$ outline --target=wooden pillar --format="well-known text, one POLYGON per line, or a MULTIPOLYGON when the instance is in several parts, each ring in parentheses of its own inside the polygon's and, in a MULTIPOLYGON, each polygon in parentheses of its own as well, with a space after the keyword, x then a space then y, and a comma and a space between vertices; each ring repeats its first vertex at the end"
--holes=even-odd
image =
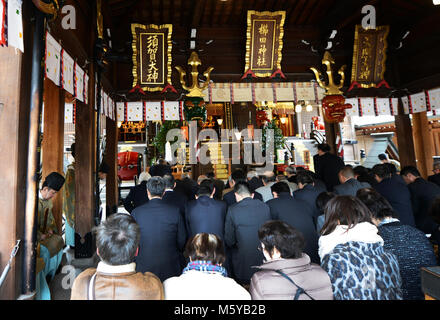
MULTIPOLYGON (((64 138, 64 113, 65 95, 64 90, 58 87, 50 80, 46 78, 44 81, 44 128, 42 146, 42 181, 49 174, 52 172, 57 172, 63 175, 63 160, 64 138)), ((62 192, 58 192, 60 193, 52 200, 53 204, 53 212, 59 235, 62 231, 62 192)))
MULTIPOLYGON (((118 194, 117 171, 117 164, 118 142, 118 131, 117 122, 110 119, 106 117, 106 146, 105 161, 109 167, 109 171, 107 175, 106 182, 106 204, 110 209, 113 214, 113 208, 118 206, 118 194)), ((109 214, 107 211, 107 217, 109 214)))
POLYGON ((335 154, 337 154, 336 149, 337 151, 336 142, 336 138, 337 136, 340 132, 340 128, 338 123, 331 123, 325 122, 325 126, 326 142, 330 147, 331 148, 330 153, 337 155, 335 154))
MULTIPOLYGON (((81 249, 80 245, 85 245, 87 235, 91 236, 91 230, 94 224, 94 163, 95 153, 93 147, 94 128, 93 123, 95 120, 93 107, 77 101, 76 111, 75 138, 75 190, 76 194, 75 203, 75 258, 90 258, 90 251, 85 248, 81 249)), ((94 86, 94 78, 90 76, 89 90, 95 90, 90 88, 94 86)), ((93 100, 89 99, 91 105, 93 100)))
POLYGON ((416 160, 413 137, 411 122, 409 115, 404 114, 403 105, 399 103, 398 111, 398 115, 395 116, 396 136, 398 144, 399 160, 400 160, 401 168, 411 165, 412 166, 416 166, 416 160))
MULTIPOLYGON (((1 215, 0 234, 0 270, 4 270, 10 257, 10 254, 18 239, 23 239, 25 192, 27 153, 27 145, 26 141, 28 129, 29 113, 29 83, 30 77, 26 77, 23 70, 30 70, 30 60, 14 48, 0 48, 0 135, 3 139, 0 139, 0 187, 1 191, 0 196, 1 215)), ((13 261, 9 272, 0 290, 0 300, 13 300, 17 298, 20 292, 23 240, 17 255, 13 261)))
POLYGON ((426 112, 422 112, 420 113, 415 113, 412 115, 413 119, 413 127, 414 143, 417 162, 417 166, 423 178, 427 179, 432 169, 433 163, 431 141, 431 132, 426 112))

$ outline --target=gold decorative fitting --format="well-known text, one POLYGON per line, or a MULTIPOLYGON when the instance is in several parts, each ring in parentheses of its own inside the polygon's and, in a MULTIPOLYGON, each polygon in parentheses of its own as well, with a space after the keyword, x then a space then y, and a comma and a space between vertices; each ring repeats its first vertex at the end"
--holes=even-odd
POLYGON ((58 0, 52 0, 52 2, 50 3, 45 3, 44 1, 40 0, 32 0, 35 6, 42 12, 53 16, 53 19, 56 19, 58 15, 59 7, 58 0))
POLYGON ((332 65, 336 63, 333 58, 330 53, 331 52, 326 51, 323 59, 321 63, 327 67, 328 84, 326 85, 321 79, 322 75, 320 71, 315 68, 310 68, 314 73, 317 81, 320 87, 324 88, 326 91, 325 95, 341 95, 344 93, 339 90, 343 87, 345 79, 345 71, 346 65, 344 65, 339 69, 338 73, 341 78, 339 84, 335 84, 332 69, 332 65))
POLYGON ((204 82, 201 86, 198 80, 199 73, 197 68, 202 64, 196 52, 192 52, 190 57, 188 61, 188 65, 190 65, 192 69, 191 73, 192 79, 192 84, 189 88, 185 83, 186 70, 185 72, 182 67, 178 66, 175 67, 180 75, 180 82, 183 88, 190 92, 185 96, 190 97, 204 97, 203 91, 208 87, 210 80, 210 74, 214 68, 210 66, 203 74, 206 79, 205 84, 204 82))

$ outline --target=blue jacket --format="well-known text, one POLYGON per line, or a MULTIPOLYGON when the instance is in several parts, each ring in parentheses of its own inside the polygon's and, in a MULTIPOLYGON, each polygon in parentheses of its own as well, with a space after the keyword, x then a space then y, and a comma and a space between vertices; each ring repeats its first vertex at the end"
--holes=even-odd
POLYGON ((351 241, 336 246, 331 253, 324 256, 321 263, 322 268, 328 272, 331 281, 335 300, 402 300, 401 280, 397 258, 392 254, 384 250, 384 248, 379 242, 373 243, 357 242, 351 241))
POLYGON ((186 222, 189 237, 202 232, 216 234, 223 240, 224 238, 224 227, 227 207, 225 202, 216 200, 206 196, 202 196, 195 200, 189 202, 186 208, 186 222))
POLYGON ((321 213, 317 207, 316 204, 316 199, 322 192, 326 192, 326 190, 325 189, 321 189, 316 186, 311 185, 307 185, 302 189, 297 190, 293 193, 293 197, 298 200, 302 200, 306 202, 309 206, 313 208, 313 213, 315 224, 317 218, 321 213))
POLYGON ((348 195, 353 196, 355 197, 358 190, 361 189, 365 188, 369 188, 372 186, 368 183, 364 182, 360 182, 353 178, 348 180, 344 183, 339 185, 334 186, 334 193, 337 195, 348 195))
POLYGON ((384 249, 396 256, 399 266, 402 283, 402 292, 404 300, 424 300, 424 295, 421 288, 421 275, 420 271, 421 267, 437 266, 436 258, 433 250, 433 246, 423 232, 411 226, 402 224, 398 221, 378 225, 379 235, 384 239, 384 249))

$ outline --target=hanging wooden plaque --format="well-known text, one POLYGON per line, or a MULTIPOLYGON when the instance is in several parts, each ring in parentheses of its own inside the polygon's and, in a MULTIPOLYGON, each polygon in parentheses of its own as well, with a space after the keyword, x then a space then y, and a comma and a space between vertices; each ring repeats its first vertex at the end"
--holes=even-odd
POLYGON ((285 11, 269 12, 257 12, 252 10, 248 11, 247 24, 248 22, 247 35, 245 67, 245 72, 252 71, 258 77, 269 77, 276 71, 281 69, 282 54, 284 30, 285 11))
POLYGON ((374 29, 365 29, 360 25, 356 25, 353 57, 352 76, 352 83, 356 82, 363 88, 367 88, 376 87, 380 82, 384 80, 384 75, 386 68, 387 37, 389 32, 389 26, 381 26, 374 29))
POLYGON ((145 91, 162 91, 167 84, 171 84, 172 44, 171 38, 172 36, 172 24, 160 25, 151 25, 131 24, 133 40, 132 44, 133 52, 133 87, 138 85, 145 91))

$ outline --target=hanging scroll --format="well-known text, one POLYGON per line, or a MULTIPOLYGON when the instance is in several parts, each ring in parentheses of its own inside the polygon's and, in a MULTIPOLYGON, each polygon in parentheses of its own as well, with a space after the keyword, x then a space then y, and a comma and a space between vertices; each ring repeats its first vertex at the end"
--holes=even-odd
POLYGON ((384 76, 386 65, 387 38, 389 31, 389 26, 382 26, 375 29, 363 29, 361 25, 356 25, 353 56, 352 77, 351 81, 358 84, 363 88, 368 88, 375 87, 384 81, 384 76))
POLYGON ((172 25, 168 24, 159 26, 155 25, 148 25, 132 24, 133 48, 133 87, 139 85, 145 91, 162 91, 167 84, 171 84, 172 44, 171 40, 172 32, 172 25))
POLYGON ((248 21, 246 51, 246 61, 245 72, 252 70, 257 77, 269 77, 276 71, 281 69, 282 52, 284 31, 285 11, 269 12, 257 12, 252 10, 248 12, 248 21))

